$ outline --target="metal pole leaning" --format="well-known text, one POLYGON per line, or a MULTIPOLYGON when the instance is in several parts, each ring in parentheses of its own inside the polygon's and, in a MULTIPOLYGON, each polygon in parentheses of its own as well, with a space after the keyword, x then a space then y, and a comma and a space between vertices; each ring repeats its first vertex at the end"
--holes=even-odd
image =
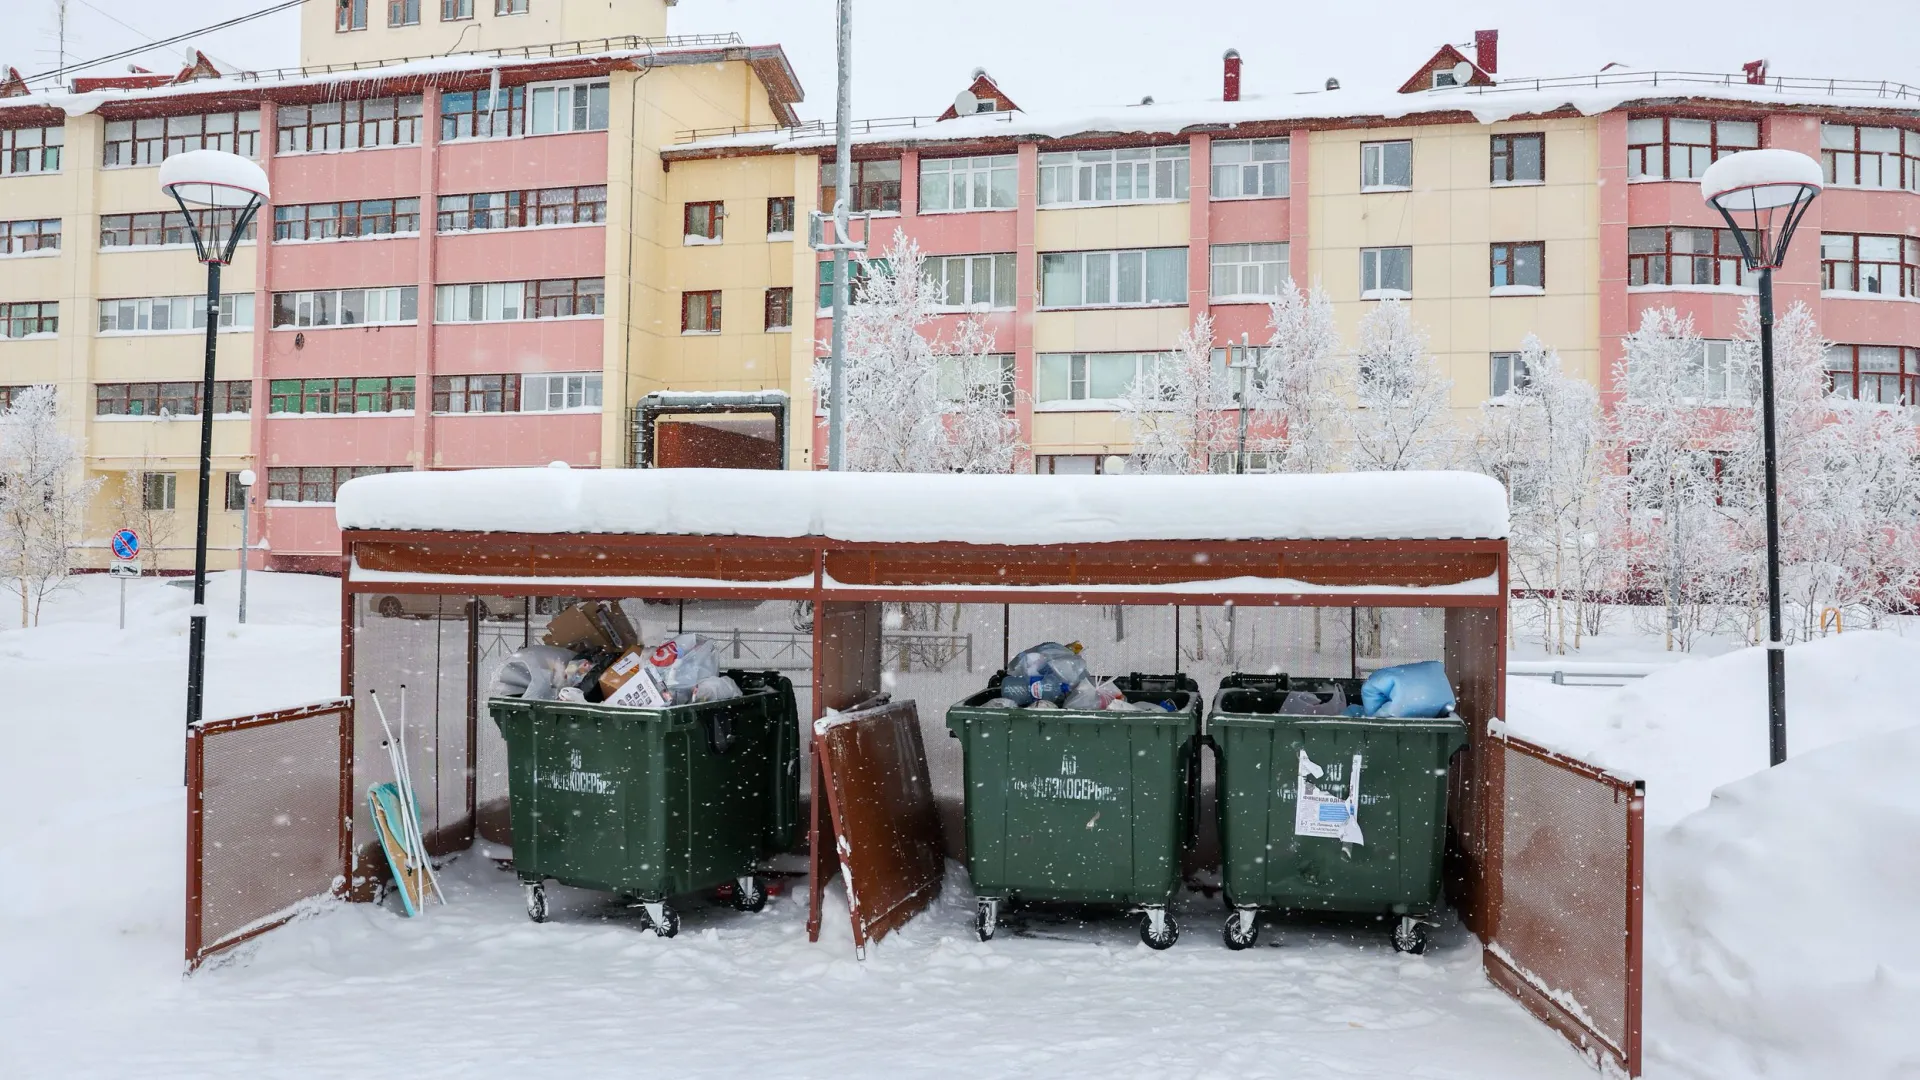
POLYGON ((830 385, 828 467, 835 472, 845 469, 845 315, 850 298, 849 267, 847 244, 850 221, 849 192, 852 177, 850 143, 851 0, 837 0, 837 58, 836 144, 833 269, 829 377, 830 385))

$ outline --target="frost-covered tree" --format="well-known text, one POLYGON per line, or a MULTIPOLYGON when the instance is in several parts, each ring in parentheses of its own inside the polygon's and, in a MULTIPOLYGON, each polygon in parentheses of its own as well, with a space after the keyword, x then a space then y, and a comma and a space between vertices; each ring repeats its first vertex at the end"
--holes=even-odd
MULTIPOLYGON (((1020 453, 1016 427, 1008 420, 997 375, 989 388, 978 374, 993 343, 973 319, 945 347, 929 333, 939 313, 939 291, 927 280, 925 258, 917 243, 897 229, 890 247, 877 259, 858 258, 853 276, 861 285, 845 314, 845 455, 849 471, 890 472, 1008 472, 1020 453), (958 401, 943 400, 941 372, 943 357, 960 369, 958 401)), ((828 392, 830 366, 824 358, 815 364, 813 385, 828 392)))
POLYGON ((1234 399, 1213 367, 1214 323, 1210 315, 1201 315, 1177 337, 1173 351, 1158 357, 1154 370, 1137 377, 1120 402, 1120 412, 1132 431, 1133 450, 1127 467, 1135 473, 1196 474, 1210 472, 1213 453, 1231 453, 1236 445, 1238 422, 1234 399))
POLYGON ((1451 381, 1441 376, 1428 353, 1426 335, 1413 321, 1407 307, 1395 298, 1379 302, 1360 322, 1358 343, 1351 360, 1350 377, 1359 408, 1352 416, 1352 467, 1361 471, 1400 471, 1435 467, 1446 463, 1452 458, 1449 413, 1451 381))
POLYGON ((86 506, 99 486, 99 478, 81 480, 80 443, 60 430, 53 386, 42 385, 27 388, 15 396, 10 407, 0 414, 0 583, 20 597, 22 626, 37 622, 43 600, 69 583, 71 546, 83 527, 86 506))
POLYGON ((162 500, 154 498, 160 491, 149 492, 149 483, 165 484, 164 475, 157 471, 158 463, 149 456, 143 456, 121 474, 120 483, 109 493, 117 527, 133 528, 141 539, 141 560, 147 573, 158 571, 161 552, 171 542, 179 522, 176 508, 161 505, 162 500))
POLYGON ((1512 507, 1510 569, 1514 582, 1538 600, 1543 647, 1556 654, 1579 648, 1589 609, 1604 588, 1612 551, 1602 518, 1608 506, 1611 475, 1597 392, 1589 383, 1567 373, 1559 354, 1530 334, 1522 341, 1519 369, 1525 373, 1509 394, 1484 404, 1473 452, 1474 466, 1506 484, 1512 507))
POLYGON ((1341 344, 1330 299, 1317 285, 1304 294, 1289 280, 1270 305, 1268 346, 1260 356, 1252 397, 1253 420, 1267 436, 1262 447, 1278 454, 1282 472, 1330 472, 1345 459, 1345 437, 1348 406, 1341 394, 1341 344))
POLYGON ((943 400, 947 466, 943 471, 1002 474, 1012 472, 1023 451, 1017 420, 1009 413, 1013 396, 1012 374, 994 351, 995 342, 976 316, 963 319, 953 337, 944 343, 940 362, 949 368, 943 400))

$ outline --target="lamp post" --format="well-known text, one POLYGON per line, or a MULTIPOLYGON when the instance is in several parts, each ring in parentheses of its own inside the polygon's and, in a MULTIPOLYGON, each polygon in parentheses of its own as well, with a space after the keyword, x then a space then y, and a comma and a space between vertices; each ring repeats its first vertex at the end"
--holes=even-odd
POLYGON ((252 469, 240 471, 237 478, 243 492, 242 523, 242 541, 239 568, 239 598, 237 620, 240 625, 246 624, 247 606, 247 577, 250 558, 250 521, 252 502, 251 492, 257 478, 252 469))
POLYGON ((1786 760, 1785 648, 1782 638, 1773 356, 1773 305, 1772 272, 1782 265, 1793 233, 1822 187, 1823 171, 1819 163, 1804 154, 1782 149, 1763 149, 1730 154, 1711 165, 1701 177, 1702 198, 1720 213, 1734 233, 1747 268, 1758 272, 1760 331, 1769 622, 1767 653, 1770 764, 1779 765, 1786 760))
POLYGON ((1255 365, 1250 345, 1250 334, 1243 333, 1236 361, 1234 348, 1230 342, 1227 348, 1228 368, 1238 370, 1240 374, 1240 384, 1237 402, 1238 408, 1238 433, 1234 474, 1245 474, 1246 467, 1250 381, 1251 371, 1255 365))
POLYGON ((207 612, 205 596, 209 519, 216 345, 219 320, 221 268, 231 262, 241 236, 269 195, 268 177, 259 165, 239 155, 216 150, 194 150, 169 157, 160 165, 160 189, 175 201, 186 220, 200 261, 207 266, 205 361, 200 405, 201 437, 193 599, 190 615, 187 703, 187 723, 190 728, 202 719, 207 612), (208 210, 204 221, 196 217, 195 210, 208 210))

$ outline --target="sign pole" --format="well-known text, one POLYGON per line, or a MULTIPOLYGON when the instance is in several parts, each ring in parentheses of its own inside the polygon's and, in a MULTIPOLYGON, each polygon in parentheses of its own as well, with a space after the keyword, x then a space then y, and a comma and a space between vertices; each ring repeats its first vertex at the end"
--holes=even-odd
POLYGON ((115 533, 111 541, 112 553, 117 561, 108 567, 108 572, 119 580, 119 629, 124 631, 126 606, 126 578, 139 576, 140 568, 137 560, 141 549, 137 533, 131 529, 122 529, 115 533))
POLYGON ((119 614, 118 629, 124 632, 125 626, 126 598, 126 575, 116 575, 119 580, 119 614))

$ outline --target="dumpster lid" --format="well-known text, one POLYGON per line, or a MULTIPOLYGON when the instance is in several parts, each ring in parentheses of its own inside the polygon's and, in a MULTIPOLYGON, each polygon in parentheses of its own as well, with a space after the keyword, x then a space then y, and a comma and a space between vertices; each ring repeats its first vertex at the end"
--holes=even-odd
POLYGON ((821 536, 850 542, 1044 544, 1162 540, 1315 540, 1504 539, 1509 531, 1504 487, 1488 476, 1459 472, 1166 476, 957 475, 689 469, 625 470, 574 469, 559 465, 549 468, 403 472, 354 478, 337 493, 336 516, 341 529, 423 530, 563 534, 727 535, 790 538, 821 536))

